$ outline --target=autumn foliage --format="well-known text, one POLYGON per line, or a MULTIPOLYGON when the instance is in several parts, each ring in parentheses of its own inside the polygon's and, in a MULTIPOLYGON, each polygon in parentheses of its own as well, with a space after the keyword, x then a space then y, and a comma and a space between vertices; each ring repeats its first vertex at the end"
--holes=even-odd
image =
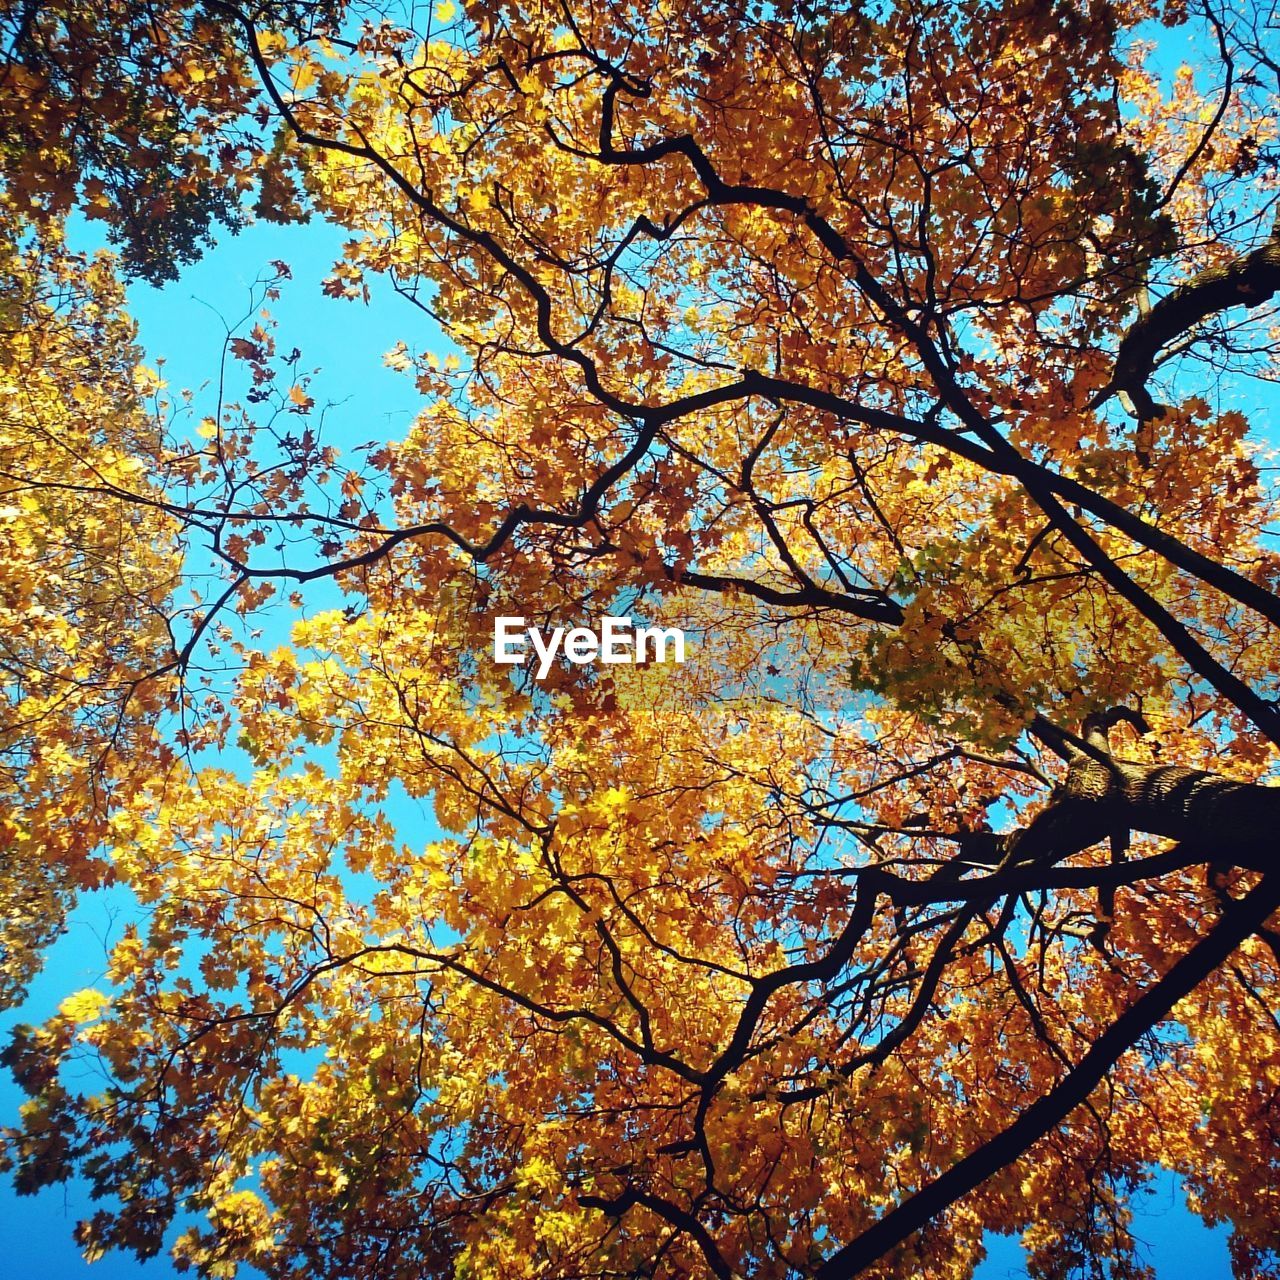
MULTIPOLYGON (((489 2, 412 6, 19 0, 4 13, 0 385, 1 992, 15 999, 78 891, 122 884, 139 904, 99 987, 69 994, 52 1020, 19 1029, 3 1057, 31 1098, 4 1151, 20 1190, 86 1177, 103 1205, 77 1232, 86 1252, 162 1249, 201 1274, 377 1278, 969 1276, 989 1231, 1021 1233, 1034 1276, 1145 1276, 1129 1207, 1158 1166, 1179 1174, 1195 1213, 1227 1226, 1237 1276, 1280 1275, 1279 926, 1280 556, 1268 413, 1280 354, 1280 38, 1264 7, 1141 3, 489 2), (341 451, 320 431, 316 394, 266 315, 230 338, 222 403, 190 415, 133 346, 120 277, 172 278, 219 230, 253 218, 334 223, 345 245, 322 289, 335 300, 398 302, 405 338, 385 358, 421 392, 421 411, 404 435, 341 451), (494 618, 587 627, 620 613, 687 632, 687 663, 514 669, 491 661, 494 618), (66 219, 99 221, 119 257, 73 253, 66 219), (405 825, 415 804, 432 809, 438 832, 405 825)), ((282 260, 261 281, 267 308, 290 272, 282 260)))

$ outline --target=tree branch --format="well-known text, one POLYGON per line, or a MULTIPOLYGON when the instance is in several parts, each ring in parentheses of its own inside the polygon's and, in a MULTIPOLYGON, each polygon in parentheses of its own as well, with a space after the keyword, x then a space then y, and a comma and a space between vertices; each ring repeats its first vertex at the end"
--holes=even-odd
POLYGON ((1083 1102, 1138 1039, 1167 1017, 1173 1007, 1229 957, 1239 944, 1262 926, 1280 902, 1280 883, 1267 878, 1226 914, 1221 921, 1103 1033, 1074 1068, 1055 1087, 1025 1110, 1019 1118, 832 1255, 815 1273, 814 1280, 850 1280, 1007 1165, 1011 1164, 1070 1115, 1083 1102))
POLYGON ((1126 394, 1137 417, 1144 421, 1162 416, 1167 407, 1157 403, 1146 386, 1162 349, 1208 317, 1237 306, 1256 307, 1280 292, 1280 217, 1278 213, 1269 238, 1263 245, 1224 264, 1209 268, 1177 287, 1134 321, 1120 343, 1111 380, 1089 406, 1096 409, 1113 394, 1126 394))

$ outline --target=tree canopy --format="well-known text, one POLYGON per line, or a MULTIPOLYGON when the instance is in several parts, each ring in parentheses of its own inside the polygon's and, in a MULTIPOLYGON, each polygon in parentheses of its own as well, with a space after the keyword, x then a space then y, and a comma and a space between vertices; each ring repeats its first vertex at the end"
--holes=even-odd
MULTIPOLYGON (((1036 1277, 1149 1275, 1129 1229, 1131 1201, 1159 1166, 1179 1174, 1196 1213, 1227 1226, 1237 1276, 1280 1276, 1280 787, 1280 530, 1270 418, 1280 366, 1280 42, 1273 14, 1242 3, 724 0, 442 0, 430 7, 291 0, 17 0, 1 15, 0 784, 0 996, 16 1001, 78 891, 123 884, 140 904, 99 987, 68 994, 53 1019, 19 1029, 2 1056, 30 1097, 2 1157, 22 1191, 82 1176, 103 1204, 76 1232, 86 1252, 160 1250, 176 1215, 203 1214, 171 1244, 179 1265, 222 1277, 247 1264, 272 1277, 968 1277, 988 1231, 1021 1232, 1036 1277), (171 393, 134 344, 123 281, 173 279, 217 238, 253 219, 331 222, 345 241, 322 291, 353 309, 394 290, 405 337, 385 357, 421 394, 410 430, 354 448, 328 439, 297 353, 265 312, 229 337, 214 407, 171 393), (495 663, 494 621, 592 628, 617 615, 685 631, 684 664, 495 663), (401 797, 434 805, 433 839, 395 823, 401 797), (68 244, 84 217, 118 252, 84 255, 68 244)), ((260 286, 267 310, 290 270, 279 260, 260 286)))

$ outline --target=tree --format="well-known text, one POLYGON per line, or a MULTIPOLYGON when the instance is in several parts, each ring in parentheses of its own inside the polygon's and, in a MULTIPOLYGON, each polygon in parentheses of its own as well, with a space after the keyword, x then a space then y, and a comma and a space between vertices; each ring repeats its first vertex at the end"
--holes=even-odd
POLYGON ((0 840, 0 1004, 18 1000, 39 962, 42 947, 59 934, 74 890, 108 883, 112 870, 101 854, 113 805, 155 775, 172 752, 155 730, 162 693, 152 676, 163 663, 172 637, 165 620, 181 571, 180 524, 165 514, 147 467, 159 465, 160 439, 144 403, 157 375, 139 366, 132 325, 122 311, 119 282, 109 264, 71 254, 56 235, 36 239, 8 201, 0 202, 0 295, 4 298, 0 356, 0 569, 0 840))
MULTIPOLYGON (((350 234, 325 292, 359 301, 379 276, 444 328, 460 354, 389 352, 425 397, 414 428, 349 470, 308 422, 314 400, 265 323, 230 342, 249 390, 157 458, 152 489, 108 473, 87 485, 101 500, 161 513, 222 564, 226 582, 140 683, 182 719, 164 761, 110 802, 102 856, 148 911, 112 952, 109 988, 73 994, 45 1026, 20 1030, 5 1057, 33 1098, 9 1150, 23 1188, 81 1172, 107 1205, 79 1230, 84 1247, 156 1251, 177 1208, 208 1211, 175 1252, 206 1276, 249 1262, 273 1276, 967 1276, 987 1230, 1023 1230, 1034 1274, 1140 1276, 1128 1206, 1155 1164, 1178 1171, 1204 1218, 1229 1223, 1237 1275, 1276 1276, 1280 1180, 1276 753, 1280 564, 1260 387, 1276 375, 1278 49, 1264 11, 1130 3, 809 5, 439 4, 429 13, 252 9, 210 0, 125 24, 183 120, 211 78, 239 94, 189 144, 279 219, 321 214, 350 234), (496 617, 569 627, 624 613, 688 633, 686 664, 507 668, 490 661, 496 617), (230 624, 274 590, 335 578, 347 607, 298 618, 289 645, 264 652, 230 624), (424 845, 387 816, 394 794, 432 800, 443 836, 424 845), (235 660, 227 698, 200 688, 192 663, 207 642, 235 660), (272 137, 228 153, 240 110, 272 137), (88 1054, 106 1082, 87 1094, 70 1068, 88 1054), (1193 33, 1212 51, 1196 69, 1173 66, 1193 33)), ((84 6, 85 40, 111 40, 113 6, 84 6)), ((138 525, 127 545, 143 566, 168 529, 138 525)), ((41 492, 81 491, 74 477, 42 476, 41 492)), ((28 5, 30 35, 63 12, 28 5)))

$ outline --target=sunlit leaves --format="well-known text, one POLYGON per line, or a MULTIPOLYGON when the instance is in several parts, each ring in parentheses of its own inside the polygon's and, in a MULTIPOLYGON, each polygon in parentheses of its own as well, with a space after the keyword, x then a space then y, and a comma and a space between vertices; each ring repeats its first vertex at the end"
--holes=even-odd
MULTIPOLYGON (((1274 494, 1235 374, 1266 368, 1275 340, 1243 297, 1238 344, 1201 315, 1159 352, 1166 412, 1129 415, 1113 381, 1119 348, 1162 289, 1245 250, 1270 213, 1274 107, 1243 15, 1229 34, 1253 78, 1156 77, 1146 6, 993 4, 819 10, 810 6, 439 4, 409 14, 160 10, 128 57, 161 73, 115 102, 89 56, 113 35, 94 25, 54 73, 17 58, 6 91, 84 81, 98 138, 117 143, 138 100, 154 108, 119 160, 167 215, 166 176, 188 158, 190 215, 130 242, 130 265, 161 276, 251 190, 259 216, 285 223, 314 211, 343 229, 321 294, 360 311, 386 284, 417 307, 383 361, 422 396, 410 428, 342 456, 325 434, 322 388, 268 314, 289 265, 275 262, 225 349, 230 394, 169 440, 139 406, 164 380, 137 367, 108 266, 56 258, 71 304, 22 304, 0 571, 15 648, 11 838, 55 894, 114 875, 146 910, 111 950, 105 987, 71 994, 46 1027, 20 1032, 6 1058, 33 1097, 11 1150, 24 1189, 80 1170, 105 1200, 80 1242, 154 1253, 179 1206, 204 1212, 175 1255, 202 1272, 377 1276, 805 1275, 976 1153, 993 1153, 988 1175, 871 1259, 881 1275, 967 1276, 987 1230, 1019 1231, 1046 1276, 1099 1258, 1115 1276, 1139 1276, 1127 1208, 1153 1162, 1182 1171, 1204 1213, 1232 1221, 1241 1274, 1261 1274, 1274 1152, 1274 936, 1248 939, 1173 1009, 1135 1025, 1101 1085, 1012 1151, 1000 1145, 1205 940, 1223 936, 1263 862, 1221 815, 1275 765, 1274 494), (685 665, 498 667, 489 660, 495 617, 588 627, 618 613, 687 631, 685 665), (185 655, 169 632, 179 550, 223 575, 187 618, 185 655), (244 635, 283 578, 291 579, 288 635, 244 635), (63 1060, 91 1053, 109 1082, 102 1097, 74 1093, 63 1060), (1209 835, 1168 847, 1205 796, 1228 797, 1209 835), (313 603, 313 581, 332 575, 342 594, 313 603), (425 311, 447 339, 412 330, 425 311)), ((17 202, 46 229, 76 200, 124 235, 120 194, 87 157, 58 150, 68 100, 51 91, 35 149, 8 170, 17 202)), ((11 274, 29 294, 38 266, 17 254, 11 274)), ((40 13, 40 38, 60 41, 61 9, 40 13)), ((43 940, 19 889, 23 938, 43 940)))

